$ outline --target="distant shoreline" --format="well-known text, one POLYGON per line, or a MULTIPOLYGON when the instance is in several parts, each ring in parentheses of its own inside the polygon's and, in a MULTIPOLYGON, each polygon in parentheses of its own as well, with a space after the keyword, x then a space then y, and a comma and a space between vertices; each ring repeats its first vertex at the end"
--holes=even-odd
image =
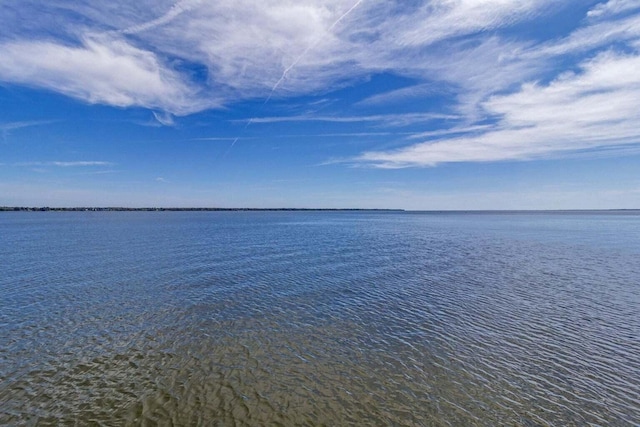
POLYGON ((192 208, 152 207, 137 208, 121 207, 0 207, 0 211, 42 212, 47 211, 72 212, 77 212, 94 211, 99 212, 112 211, 116 212, 125 211, 176 211, 180 212, 209 211, 378 211, 401 212, 405 210, 401 209, 371 209, 349 208, 208 208, 196 207, 192 208))
POLYGON ((359 212, 396 212, 419 213, 461 213, 476 214, 523 213, 588 213, 592 212, 613 213, 640 213, 640 209, 628 208, 619 209, 615 208, 611 209, 551 209, 529 210, 525 209, 503 210, 499 209, 493 210, 422 210, 359 208, 235 208, 191 207, 143 207, 139 208, 125 207, 12 207, 0 206, 0 212, 242 212, 359 212))

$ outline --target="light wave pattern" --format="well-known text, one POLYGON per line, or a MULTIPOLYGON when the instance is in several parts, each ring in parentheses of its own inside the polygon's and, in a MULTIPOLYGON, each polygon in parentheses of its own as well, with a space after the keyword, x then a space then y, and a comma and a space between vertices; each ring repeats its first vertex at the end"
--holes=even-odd
POLYGON ((534 426, 599 425, 632 426, 640 423, 640 214, 512 214, 317 212, 106 212, 48 213, 4 213, 0 215, 0 345, 0 425, 289 425, 534 426))

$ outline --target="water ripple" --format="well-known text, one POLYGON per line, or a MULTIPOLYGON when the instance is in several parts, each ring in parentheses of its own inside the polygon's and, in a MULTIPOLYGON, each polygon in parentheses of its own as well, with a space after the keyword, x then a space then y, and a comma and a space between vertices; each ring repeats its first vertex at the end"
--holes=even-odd
POLYGON ((491 426, 640 425, 640 216, 535 214, 267 213, 11 213, 1 216, 0 281, 0 425, 342 425, 491 426))

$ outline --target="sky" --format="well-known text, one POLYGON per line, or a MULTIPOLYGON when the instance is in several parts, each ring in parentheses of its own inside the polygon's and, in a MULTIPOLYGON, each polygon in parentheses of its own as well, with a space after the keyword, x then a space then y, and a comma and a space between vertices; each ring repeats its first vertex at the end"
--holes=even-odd
POLYGON ((136 0, 3 0, 0 4, 0 206, 252 207, 257 208, 392 208, 424 210, 517 209, 591 209, 640 208, 640 0, 259 0, 136 0))

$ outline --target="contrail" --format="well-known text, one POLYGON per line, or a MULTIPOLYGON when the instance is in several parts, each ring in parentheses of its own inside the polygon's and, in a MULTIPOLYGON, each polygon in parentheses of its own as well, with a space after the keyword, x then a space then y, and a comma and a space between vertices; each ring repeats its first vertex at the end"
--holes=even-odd
POLYGON ((232 143, 224 153, 221 158, 221 160, 225 159, 228 154, 231 150, 235 144, 239 139, 239 137, 236 137, 233 141, 232 143))
MULTIPOLYGON (((226 158, 227 154, 229 153, 234 146, 237 141, 238 141, 240 137, 236 137, 233 141, 231 145, 229 147, 225 152, 222 157, 222 159, 226 158)), ((254 118, 252 118, 246 123, 245 127, 244 127, 241 135, 245 133, 246 129, 251 125, 254 120, 254 118)))
POLYGON ((180 15, 196 7, 202 0, 183 0, 177 2, 170 8, 168 12, 158 18, 155 19, 142 24, 136 25, 120 31, 124 34, 136 34, 165 24, 171 21, 180 15))
MULTIPOLYGON (((293 63, 285 69, 282 75, 273 87, 270 93, 265 102, 265 104, 270 100, 275 91, 279 86, 285 79, 287 75, 301 60, 310 50, 314 48, 322 41, 323 37, 319 37, 315 42, 310 45, 303 51, 301 55, 297 57, 293 63)), ((358 0, 355 4, 337 19, 325 32, 330 32, 348 15, 365 0, 358 0)))
MULTIPOLYGON (((307 47, 300 56, 298 56, 294 62, 284 70, 283 74, 273 87, 269 95, 263 105, 268 103, 275 91, 284 80, 289 72, 294 68, 309 51, 317 46, 321 42, 323 38, 319 37, 316 41, 307 47)), ((357 0, 352 6, 327 28, 326 32, 330 32, 347 16, 365 0, 357 0)), ((224 159, 231 150, 239 138, 237 136, 222 157, 224 159)), ((254 122, 254 118, 251 118, 244 127, 244 131, 254 122)))
POLYGON ((354 5, 341 16, 327 29, 327 31, 331 31, 349 14, 357 7, 358 7, 360 3, 364 0, 358 0, 354 5))

